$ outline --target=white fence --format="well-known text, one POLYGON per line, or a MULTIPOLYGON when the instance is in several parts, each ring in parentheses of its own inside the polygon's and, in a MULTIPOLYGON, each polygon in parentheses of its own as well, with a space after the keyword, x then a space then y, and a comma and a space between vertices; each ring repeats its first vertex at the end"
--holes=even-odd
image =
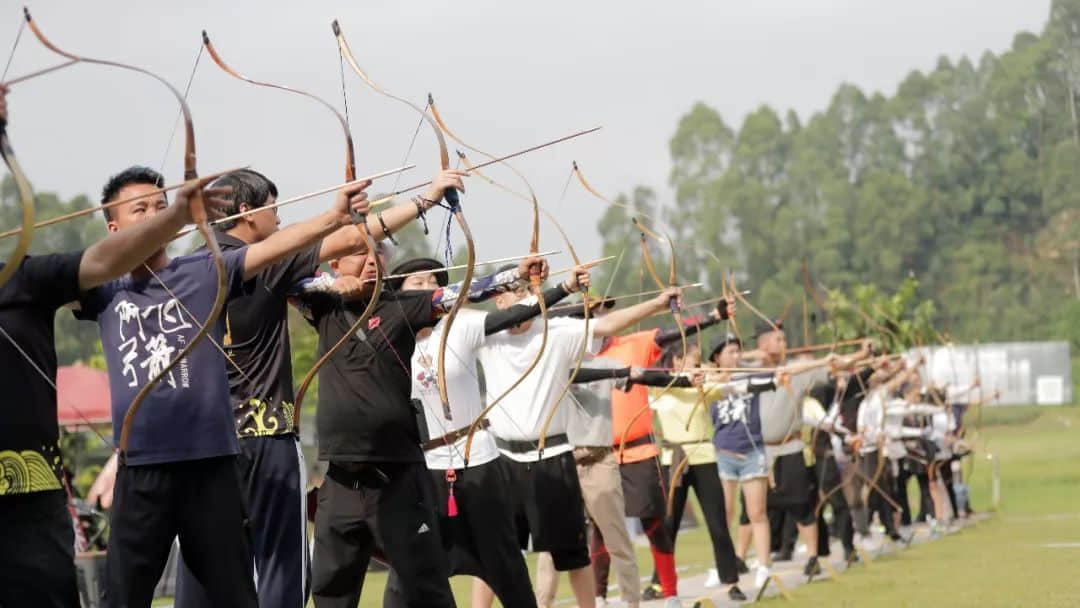
POLYGON ((912 354, 922 352, 927 358, 927 372, 932 383, 964 386, 972 383, 976 375, 981 377, 983 394, 989 396, 996 390, 1000 391, 1000 399, 987 405, 1025 405, 1029 404, 1050 405, 1069 404, 1073 402, 1070 352, 1068 342, 1022 342, 940 346, 915 349, 912 354))

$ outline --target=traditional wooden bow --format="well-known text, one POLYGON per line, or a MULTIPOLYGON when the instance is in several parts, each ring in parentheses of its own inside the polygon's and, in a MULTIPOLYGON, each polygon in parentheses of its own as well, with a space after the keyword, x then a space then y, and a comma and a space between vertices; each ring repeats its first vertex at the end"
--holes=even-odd
MULTIPOLYGON (((582 266, 582 262, 567 234, 553 214, 539 204, 533 190, 525 177, 515 169, 510 167, 524 182, 530 193, 525 195, 506 186, 479 172, 460 151, 459 155, 470 172, 498 188, 530 203, 534 212, 534 222, 538 220, 540 213, 544 214, 561 236, 576 266, 582 266)), ((548 432, 560 405, 572 386, 575 378, 582 364, 588 348, 587 336, 590 316, 588 294, 586 289, 583 293, 584 317, 584 330, 586 338, 566 382, 555 399, 541 426, 537 447, 538 458, 542 458, 548 432)), ((547 311, 541 293, 537 291, 538 298, 541 302, 541 311, 546 335, 547 311)), ((532 365, 526 372, 531 371, 541 357, 543 350, 541 349, 532 365)), ((521 376, 506 392, 512 390, 528 373, 521 376)), ((457 141, 456 137, 449 135, 457 141)))
POLYGON ((7 262, 0 271, 0 287, 10 280, 20 265, 30 246, 34 229, 35 211, 33 195, 29 181, 24 174, 11 146, 6 129, 7 123, 5 119, 0 121, 0 155, 9 169, 15 183, 22 210, 22 222, 18 241, 7 262))
MULTIPOLYGON (((463 212, 457 191, 451 187, 444 191, 444 197, 465 238, 467 251, 467 264, 459 296, 454 302, 444 321, 444 328, 440 339, 437 360, 437 383, 441 403, 446 417, 450 418, 450 412, 447 388, 445 381, 445 359, 448 337, 453 323, 461 307, 467 298, 475 270, 475 247, 472 234, 463 212)), ((337 20, 332 21, 333 31, 342 55, 356 74, 373 90, 381 95, 404 104, 419 114, 422 119, 431 127, 438 143, 441 170, 449 169, 449 157, 443 132, 426 111, 407 99, 396 95, 380 87, 362 70, 350 49, 337 20)))
MULTIPOLYGON (((213 60, 224 72, 240 80, 259 86, 281 90, 300 95, 312 99, 332 112, 342 128, 345 141, 345 182, 355 182, 355 163, 354 144, 347 120, 333 105, 319 97, 292 87, 253 79, 241 74, 225 63, 204 30, 202 34, 203 44, 213 60)), ((301 405, 310 385, 323 365, 361 328, 373 312, 381 294, 383 270, 376 257, 376 277, 371 298, 362 314, 348 331, 318 359, 305 376, 296 392, 293 407, 293 428, 298 430, 301 414, 301 405)), ((370 255, 375 255, 376 243, 367 226, 366 217, 356 216, 359 230, 370 255)))
MULTIPOLYGON (((211 254, 217 276, 216 294, 209 314, 192 340, 172 358, 170 362, 142 386, 125 413, 121 428, 119 447, 121 458, 125 457, 132 424, 136 414, 154 386, 196 347, 209 333, 222 310, 226 299, 226 271, 222 254, 216 238, 208 224, 208 218, 201 190, 195 189, 189 200, 190 213, 211 254)), ((83 57, 62 50, 46 38, 33 19, 28 9, 23 8, 27 24, 43 46, 73 62, 87 63, 119 68, 146 75, 166 86, 178 101, 183 116, 185 137, 184 174, 186 181, 197 177, 194 131, 190 111, 182 94, 165 79, 145 69, 117 62, 83 57)))

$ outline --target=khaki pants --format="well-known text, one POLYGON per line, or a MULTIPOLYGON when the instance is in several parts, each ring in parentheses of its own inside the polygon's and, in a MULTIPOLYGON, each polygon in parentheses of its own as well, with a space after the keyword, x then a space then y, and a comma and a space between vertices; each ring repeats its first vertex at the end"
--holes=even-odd
MULTIPOLYGON (((621 478, 618 464, 613 450, 609 448, 575 448, 575 460, 596 458, 604 450, 602 459, 590 464, 578 465, 578 474, 587 513, 596 533, 600 534, 605 544, 620 587, 622 599, 630 606, 637 607, 640 600, 640 580, 634 549, 624 518, 625 510, 621 478)), ((536 593, 538 606, 552 606, 558 585, 558 574, 554 569, 550 554, 539 553, 537 565, 536 593)))

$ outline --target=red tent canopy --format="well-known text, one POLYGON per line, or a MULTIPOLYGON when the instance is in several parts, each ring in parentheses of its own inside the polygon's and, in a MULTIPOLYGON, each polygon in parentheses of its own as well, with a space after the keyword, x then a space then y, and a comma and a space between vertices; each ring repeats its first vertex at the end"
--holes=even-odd
POLYGON ((108 376, 104 371, 80 365, 59 367, 57 371, 58 406, 58 422, 62 427, 75 427, 111 422, 111 403, 108 376))

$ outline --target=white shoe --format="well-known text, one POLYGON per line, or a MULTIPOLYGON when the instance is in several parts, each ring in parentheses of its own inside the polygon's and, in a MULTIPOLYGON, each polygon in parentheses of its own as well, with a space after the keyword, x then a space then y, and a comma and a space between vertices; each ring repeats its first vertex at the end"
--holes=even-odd
POLYGON ((670 597, 665 599, 664 608, 681 608, 682 606, 681 601, 676 597, 670 597))
POLYGON ((713 568, 709 570, 706 582, 703 584, 707 588, 714 588, 720 586, 720 581, 717 569, 713 568))
POLYGON ((771 574, 771 572, 769 568, 765 566, 758 566, 755 576, 754 583, 754 588, 760 588, 766 584, 771 574))
POLYGON ((595 608, 606 608, 608 605, 606 599, 603 597, 596 597, 595 602, 595 608))

